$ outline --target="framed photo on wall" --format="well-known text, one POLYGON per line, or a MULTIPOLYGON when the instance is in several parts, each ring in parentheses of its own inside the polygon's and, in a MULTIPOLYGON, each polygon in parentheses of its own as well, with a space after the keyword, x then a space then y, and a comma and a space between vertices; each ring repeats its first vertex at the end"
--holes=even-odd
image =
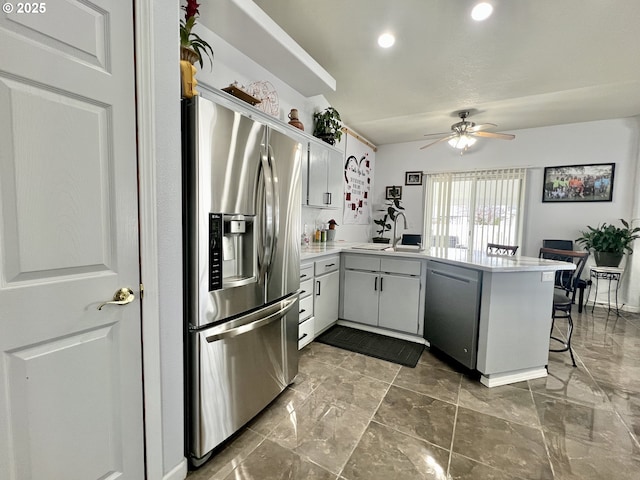
POLYGON ((612 199, 615 163, 603 163, 601 164, 567 165, 568 166, 545 167, 544 172, 542 202, 610 202, 612 199))
POLYGON ((402 187, 400 186, 387 186, 386 189, 386 198, 387 200, 391 200, 396 199, 401 200, 402 196, 402 187))
POLYGON ((405 185, 422 185, 422 172, 418 171, 409 171, 405 173, 405 185))

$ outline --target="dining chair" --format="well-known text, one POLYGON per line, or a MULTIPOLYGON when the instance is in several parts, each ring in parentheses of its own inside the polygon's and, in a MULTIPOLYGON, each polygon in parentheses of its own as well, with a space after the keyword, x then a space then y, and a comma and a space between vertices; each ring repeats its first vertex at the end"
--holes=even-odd
MULTIPOLYGON (((574 245, 572 240, 558 239, 543 239, 543 248, 548 248, 574 251, 574 245)), ((575 305, 576 290, 578 294, 578 313, 582 312, 584 304, 584 293, 587 286, 587 281, 580 278, 577 282, 576 288, 572 295, 572 301, 575 305)), ((564 271, 563 276, 571 276, 571 272, 564 271)), ((572 261, 569 257, 562 261, 572 261)))
POLYGON ((515 255, 519 247, 517 246, 504 245, 492 243, 487 243, 487 254, 492 255, 507 255, 511 256, 515 255))
POLYGON ((560 352, 569 351, 573 366, 577 367, 571 346, 571 339, 574 327, 573 320, 571 316, 571 309, 580 276, 586 264, 590 252, 579 251, 575 251, 547 248, 540 248, 539 258, 575 263, 576 267, 574 271, 566 270, 560 270, 556 271, 552 308, 551 339, 561 343, 562 348, 549 350, 553 352, 560 352), (564 335, 564 339, 553 336, 555 321, 560 319, 567 319, 567 325, 566 332, 564 335))

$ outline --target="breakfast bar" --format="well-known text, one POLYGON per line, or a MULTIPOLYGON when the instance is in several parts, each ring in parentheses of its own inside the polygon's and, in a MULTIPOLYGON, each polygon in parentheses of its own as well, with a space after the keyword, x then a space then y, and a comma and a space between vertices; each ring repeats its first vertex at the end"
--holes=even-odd
MULTIPOLYGON (((445 249, 440 253, 433 250, 421 251, 402 248, 394 249, 386 245, 337 243, 332 245, 312 245, 301 249, 302 262, 328 255, 341 254, 344 259, 356 256, 385 259, 388 265, 391 259, 420 261, 421 316, 424 326, 412 332, 414 341, 422 341, 441 350, 464 365, 479 372, 484 385, 491 387, 547 376, 548 351, 555 272, 559 270, 573 270, 575 266, 569 263, 522 256, 499 256, 459 249, 445 249)), ((341 300, 349 296, 350 282, 344 282, 345 262, 341 261, 341 300)), ((364 262, 350 262, 355 268, 364 262)), ((349 320, 341 315, 339 323, 349 320)), ((398 334, 390 329, 389 335, 398 334)), ((371 325, 361 325, 369 330, 371 325)), ((384 324, 381 316, 379 326, 384 324)))

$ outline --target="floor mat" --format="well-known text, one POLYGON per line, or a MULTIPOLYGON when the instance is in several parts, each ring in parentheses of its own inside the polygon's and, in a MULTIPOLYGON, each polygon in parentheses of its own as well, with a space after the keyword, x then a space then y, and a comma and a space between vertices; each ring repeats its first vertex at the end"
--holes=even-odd
POLYGON ((315 341, 340 348, 370 356, 409 367, 415 367, 424 349, 424 345, 378 334, 339 325, 335 325, 315 339, 315 341))

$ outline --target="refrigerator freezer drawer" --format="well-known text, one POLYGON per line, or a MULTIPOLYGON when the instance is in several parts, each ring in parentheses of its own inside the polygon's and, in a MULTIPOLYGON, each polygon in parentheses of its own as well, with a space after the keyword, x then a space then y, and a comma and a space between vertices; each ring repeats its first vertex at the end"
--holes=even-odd
MULTIPOLYGON (((188 338, 193 368, 189 368, 190 380, 190 428, 189 453, 192 464, 198 465, 207 458, 208 453, 249 421, 281 393, 297 374, 298 324, 298 300, 296 296, 274 304, 280 307, 276 312, 270 312, 248 323, 239 321, 240 325, 231 325, 224 332, 218 327, 190 333, 188 338)), ((245 318, 258 313, 254 312, 245 318)))

